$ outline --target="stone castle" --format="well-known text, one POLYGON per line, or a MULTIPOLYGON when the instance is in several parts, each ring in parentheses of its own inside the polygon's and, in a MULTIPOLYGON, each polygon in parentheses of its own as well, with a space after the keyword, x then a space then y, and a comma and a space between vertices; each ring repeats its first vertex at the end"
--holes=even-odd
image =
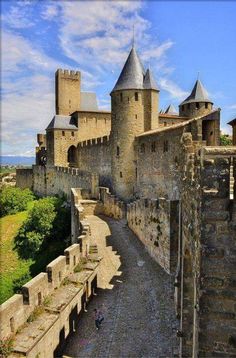
POLYGON ((171 104, 164 112, 158 109, 160 91, 150 69, 145 70, 134 46, 130 52, 119 77, 111 93, 111 112, 99 110, 95 93, 81 92, 81 73, 76 71, 57 70, 55 78, 56 113, 46 129, 46 134, 38 134, 38 146, 36 150, 36 165, 31 169, 21 169, 17 171, 17 186, 30 187, 39 195, 65 194, 71 202, 72 212, 72 244, 77 245, 81 229, 81 205, 86 207, 87 213, 101 213, 119 219, 126 219, 128 225, 142 242, 152 257, 171 277, 175 293, 175 308, 179 323, 177 334, 179 341, 179 357, 236 357, 236 301, 236 271, 235 267, 236 253, 235 245, 236 235, 236 146, 236 119, 230 122, 233 128, 233 146, 220 146, 220 108, 215 108, 201 82, 197 80, 191 93, 179 106, 179 113, 171 104))

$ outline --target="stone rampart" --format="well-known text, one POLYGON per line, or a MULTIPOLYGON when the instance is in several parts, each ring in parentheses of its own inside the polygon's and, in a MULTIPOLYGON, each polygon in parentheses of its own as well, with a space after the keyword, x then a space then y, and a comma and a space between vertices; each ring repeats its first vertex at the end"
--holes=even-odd
POLYGON ((178 201, 170 201, 162 198, 160 199, 141 199, 127 205, 127 219, 128 225, 143 243, 149 253, 161 267, 163 267, 166 272, 171 273, 175 273, 178 247, 178 201))
POLYGON ((22 189, 29 188, 29 189, 33 189, 33 170, 30 168, 17 168, 16 171, 16 186, 22 189))
POLYGON ((78 159, 77 165, 79 169, 83 171, 87 171, 95 173, 99 176, 99 186, 106 186, 111 187, 111 151, 109 139, 109 136, 104 136, 104 137, 87 140, 79 143, 77 147, 78 153, 77 155, 78 159))
POLYGON ((182 235, 179 265, 181 269, 180 280, 181 285, 177 282, 176 287, 180 288, 179 304, 180 320, 180 355, 185 356, 212 356, 229 357, 236 355, 235 312, 235 300, 236 294, 235 283, 235 265, 236 257, 234 248, 236 235, 236 215, 235 198, 230 201, 230 167, 232 160, 236 158, 236 147, 204 147, 200 150, 194 151, 194 146, 189 142, 185 148, 186 152, 186 160, 183 172, 184 185, 181 199, 182 235))
MULTIPOLYGON (((60 356, 67 336, 76 329, 77 323, 81 310, 85 308, 86 303, 92 294, 94 289, 97 285, 97 276, 99 273, 99 262, 101 258, 94 258, 90 263, 89 259, 90 227, 84 218, 78 218, 76 225, 78 225, 77 232, 75 239, 76 242, 65 250, 63 255, 60 256, 47 265, 46 271, 39 274, 23 286, 20 294, 15 294, 0 306, 0 318, 1 324, 0 339, 6 339, 13 336, 13 352, 9 357, 23 356, 34 358, 37 356, 44 358, 51 358, 55 356, 60 356)), ((80 190, 74 190, 72 191, 79 194, 73 200, 72 205, 82 206, 79 202, 80 190)))
POLYGON ((86 197, 97 198, 98 196, 98 174, 85 171, 82 171, 77 168, 60 167, 56 166, 51 167, 37 166, 33 166, 33 189, 35 193, 41 196, 52 195, 66 195, 67 198, 70 199, 71 192, 71 188, 76 187, 83 188, 82 192, 86 197))
POLYGON ((108 188, 104 187, 100 187, 99 190, 99 196, 101 201, 103 205, 103 213, 108 216, 112 217, 116 219, 121 219, 126 218, 126 208, 125 203, 120 200, 114 195, 111 194, 108 188))

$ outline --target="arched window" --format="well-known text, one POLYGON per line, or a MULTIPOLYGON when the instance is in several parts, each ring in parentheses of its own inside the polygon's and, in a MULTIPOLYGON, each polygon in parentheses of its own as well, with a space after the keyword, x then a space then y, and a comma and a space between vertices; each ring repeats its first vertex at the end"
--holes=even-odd
POLYGON ((67 160, 70 166, 75 166, 76 164, 76 147, 74 146, 70 146, 72 147, 69 147, 67 154, 67 160))

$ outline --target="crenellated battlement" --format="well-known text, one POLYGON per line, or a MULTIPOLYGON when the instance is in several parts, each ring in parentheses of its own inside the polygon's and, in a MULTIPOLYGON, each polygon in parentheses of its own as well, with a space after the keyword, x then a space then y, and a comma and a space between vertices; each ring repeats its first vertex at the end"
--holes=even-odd
POLYGON ((97 145, 102 145, 100 144, 106 145, 110 143, 110 136, 108 136, 110 135, 96 138, 89 139, 78 143, 77 147, 80 148, 88 146, 97 145))
POLYGON ((78 71, 63 69, 58 69, 56 72, 56 74, 65 76, 69 78, 69 77, 74 78, 72 77, 80 78, 81 74, 81 73, 82 72, 78 71))

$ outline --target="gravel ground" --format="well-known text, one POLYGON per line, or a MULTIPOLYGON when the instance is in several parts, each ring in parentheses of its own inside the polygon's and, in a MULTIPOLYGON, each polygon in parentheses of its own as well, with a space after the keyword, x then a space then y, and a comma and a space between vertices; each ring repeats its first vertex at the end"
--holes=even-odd
POLYGON ((97 296, 92 299, 88 306, 88 312, 83 314, 76 331, 69 339, 64 351, 64 355, 75 358, 93 358, 97 357, 104 358, 150 358, 166 358, 173 357, 176 352, 177 342, 175 333, 177 325, 175 318, 173 299, 173 284, 169 275, 164 272, 159 265, 155 263, 146 251, 143 245, 129 229, 124 221, 118 221, 105 217, 89 216, 88 221, 90 222, 93 241, 98 247, 98 253, 103 257, 99 285, 103 288, 97 289, 97 296), (103 311, 105 318, 104 322, 98 332, 95 328, 93 317, 93 308, 98 308, 103 311))

